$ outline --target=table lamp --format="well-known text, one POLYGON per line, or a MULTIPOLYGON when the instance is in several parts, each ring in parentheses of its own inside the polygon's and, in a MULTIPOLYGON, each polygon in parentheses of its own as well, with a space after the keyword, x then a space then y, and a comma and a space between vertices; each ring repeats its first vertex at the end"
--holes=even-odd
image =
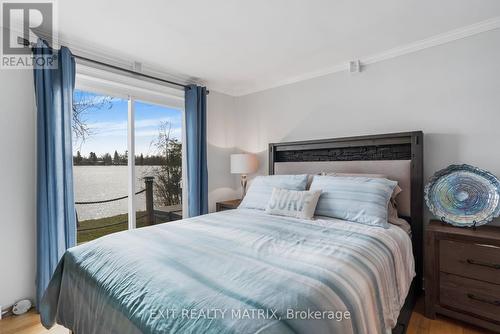
POLYGON ((253 173, 257 171, 258 163, 257 157, 253 154, 232 154, 230 157, 231 164, 230 169, 232 174, 241 174, 242 198, 246 195, 247 180, 247 174, 253 173))

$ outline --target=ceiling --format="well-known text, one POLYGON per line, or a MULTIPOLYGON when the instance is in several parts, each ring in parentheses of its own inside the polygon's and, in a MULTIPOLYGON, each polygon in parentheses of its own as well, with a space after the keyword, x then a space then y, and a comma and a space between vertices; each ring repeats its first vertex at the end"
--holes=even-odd
POLYGON ((205 82, 210 89, 234 95, 240 95, 274 86, 314 73, 318 73, 353 59, 362 59, 378 53, 482 21, 500 16, 500 1, 494 0, 316 0, 200 0, 193 1, 177 0, 162 1, 101 0, 58 0, 60 40, 81 49, 113 58, 142 62, 145 67, 205 82))

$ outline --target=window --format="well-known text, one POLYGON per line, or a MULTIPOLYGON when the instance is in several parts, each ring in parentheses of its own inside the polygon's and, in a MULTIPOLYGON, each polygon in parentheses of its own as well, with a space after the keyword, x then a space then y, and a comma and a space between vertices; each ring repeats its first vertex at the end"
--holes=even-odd
POLYGON ((108 234, 128 229, 172 221, 182 218, 183 192, 183 148, 182 143, 183 111, 179 92, 175 95, 161 87, 135 79, 121 76, 110 81, 108 77, 115 74, 98 72, 98 75, 87 75, 85 71, 77 67, 77 83, 73 100, 73 142, 74 184, 75 198, 78 222, 77 231, 77 243, 83 243, 108 234))
POLYGON ((182 219, 182 120, 181 113, 177 110, 141 101, 135 101, 135 165, 136 193, 152 188, 153 208, 148 208, 148 193, 144 192, 138 195, 136 205, 138 221, 138 226, 142 226, 182 219))

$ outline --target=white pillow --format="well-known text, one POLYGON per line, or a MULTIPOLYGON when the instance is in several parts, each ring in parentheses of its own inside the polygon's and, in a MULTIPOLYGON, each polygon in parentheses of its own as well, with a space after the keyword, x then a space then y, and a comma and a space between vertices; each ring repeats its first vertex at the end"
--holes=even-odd
POLYGON ((315 211, 318 200, 321 194, 321 190, 313 191, 300 191, 277 188, 273 188, 272 195, 266 209, 266 213, 275 215, 279 215, 305 219, 312 219, 315 211))
POLYGON ((265 210, 272 194, 273 188, 282 188, 292 190, 306 190, 308 175, 304 174, 302 175, 281 175, 259 176, 254 178, 246 194, 239 207, 239 208, 256 209, 265 210))

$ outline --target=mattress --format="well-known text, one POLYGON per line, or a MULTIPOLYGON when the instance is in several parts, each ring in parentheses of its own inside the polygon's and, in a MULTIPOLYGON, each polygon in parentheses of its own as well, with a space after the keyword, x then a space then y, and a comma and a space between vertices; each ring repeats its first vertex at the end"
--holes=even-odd
POLYGON ((415 273, 410 237, 396 225, 386 229, 329 218, 310 220, 268 215, 258 210, 238 209, 112 234, 70 249, 64 254, 51 280, 40 305, 41 322, 48 328, 56 322, 72 330, 77 334, 124 333, 389 333, 395 324, 415 273))

